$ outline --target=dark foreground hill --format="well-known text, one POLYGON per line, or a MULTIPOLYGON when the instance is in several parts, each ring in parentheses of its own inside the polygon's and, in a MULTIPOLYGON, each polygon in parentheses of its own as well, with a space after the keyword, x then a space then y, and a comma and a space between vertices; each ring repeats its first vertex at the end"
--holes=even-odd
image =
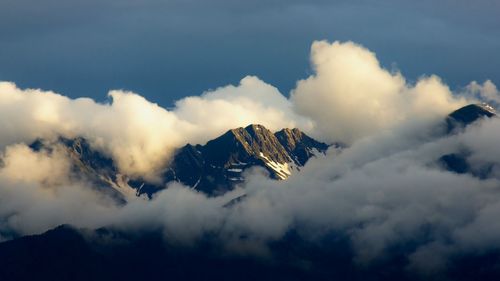
POLYGON ((75 229, 69 226, 61 226, 40 235, 29 236, 0 244, 0 280, 13 281, 49 280, 53 281, 64 280, 104 280, 189 280, 333 280, 393 281, 418 280, 480 280, 484 281, 497 280, 500 275, 500 252, 496 251, 466 256, 451 257, 447 269, 430 274, 412 271, 407 268, 408 261, 405 255, 413 249, 411 245, 394 250, 391 255, 369 266, 355 263, 349 243, 342 236, 332 235, 316 243, 306 242, 292 232, 280 241, 268 244, 273 254, 263 257, 223 253, 219 251, 219 245, 208 237, 196 245, 182 248, 170 245, 162 236, 160 232, 153 232, 128 234, 102 229, 94 231, 75 229))

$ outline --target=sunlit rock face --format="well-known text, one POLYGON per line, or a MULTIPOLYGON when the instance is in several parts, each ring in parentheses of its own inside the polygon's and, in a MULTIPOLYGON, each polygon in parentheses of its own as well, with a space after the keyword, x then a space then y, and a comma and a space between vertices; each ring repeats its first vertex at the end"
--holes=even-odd
POLYGON ((217 195, 232 189, 235 185, 243 181, 243 172, 248 168, 258 166, 268 171, 271 178, 278 180, 285 180, 295 171, 299 170, 310 158, 327 150, 328 145, 317 141, 309 137, 298 129, 283 129, 275 134, 261 125, 250 125, 245 128, 239 128, 233 129, 203 145, 187 145, 178 151, 172 163, 164 175, 164 181, 176 180, 211 195, 217 195))

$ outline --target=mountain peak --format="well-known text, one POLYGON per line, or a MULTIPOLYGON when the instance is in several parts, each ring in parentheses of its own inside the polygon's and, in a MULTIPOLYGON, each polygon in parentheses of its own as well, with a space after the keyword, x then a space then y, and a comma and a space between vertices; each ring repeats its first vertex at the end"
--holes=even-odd
POLYGON ((247 126, 246 125, 245 130, 247 130, 248 132, 252 131, 256 131, 263 130, 269 131, 266 127, 260 124, 251 124, 247 126))
POLYGON ((292 149, 296 148, 297 143, 301 141, 304 137, 305 135, 303 132, 296 128, 291 129, 287 128, 285 128, 275 133, 277 134, 275 134, 281 141, 281 143, 285 143, 292 149))
POLYGON ((275 135, 281 144, 282 144, 289 154, 294 155, 294 159, 299 165, 304 166, 308 159, 319 153, 323 153, 327 150, 329 146, 310 137, 297 128, 289 129, 290 128, 285 128, 275 133, 275 135))
POLYGON ((293 172, 298 170, 312 157, 325 152, 329 146, 311 138, 296 128, 292 129, 285 129, 274 133, 261 124, 252 124, 245 127, 241 127, 229 130, 220 136, 211 140, 204 145, 194 145, 188 144, 178 149, 166 168, 161 175, 161 182, 149 182, 140 178, 131 179, 124 175, 120 175, 117 167, 113 159, 93 146, 83 137, 69 138, 61 137, 55 141, 38 140, 31 144, 32 149, 37 150, 44 149, 50 151, 56 146, 62 146, 71 160, 73 174, 78 177, 91 182, 101 190, 122 201, 126 200, 131 196, 146 194, 150 195, 164 188, 169 181, 176 181, 210 195, 217 195, 227 192, 243 181, 244 171, 252 167, 260 167, 268 171, 270 178, 278 180, 286 180, 293 172))
POLYGON ((467 126, 481 119, 497 116, 494 109, 490 105, 486 104, 470 104, 456 110, 449 114, 446 120, 447 126, 447 132, 451 133, 467 126))
POLYGON ((217 194, 229 190, 236 184, 243 180, 242 173, 245 169, 255 166, 260 166, 267 170, 273 179, 284 180, 306 163, 308 159, 319 153, 324 153, 329 145, 313 140, 298 129, 284 129, 276 133, 259 124, 252 124, 245 127, 241 127, 229 130, 222 135, 208 142, 203 146, 196 146, 196 152, 188 151, 184 148, 179 150, 171 166, 164 176, 170 180, 176 180, 210 194, 217 194))

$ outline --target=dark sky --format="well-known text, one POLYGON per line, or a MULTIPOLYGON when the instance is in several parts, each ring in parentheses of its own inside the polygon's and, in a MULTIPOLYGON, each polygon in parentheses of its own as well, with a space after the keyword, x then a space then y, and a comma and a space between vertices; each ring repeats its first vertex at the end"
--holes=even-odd
POLYGON ((385 67, 400 69, 411 82, 425 74, 438 74, 453 88, 464 86, 472 80, 482 81, 489 79, 500 85, 500 1, 430 0, 415 1, 393 0, 367 1, 235 0, 176 0, 172 1, 148 0, 137 1, 120 0, 0 0, 0 80, 15 81, 19 86, 49 89, 72 97, 87 96, 103 101, 109 89, 125 89, 135 91, 164 106, 170 106, 174 100, 187 95, 198 95, 205 90, 237 82, 245 75, 255 75, 277 87, 286 95, 296 82, 311 73, 308 54, 311 42, 318 39, 355 41, 375 52, 385 67))

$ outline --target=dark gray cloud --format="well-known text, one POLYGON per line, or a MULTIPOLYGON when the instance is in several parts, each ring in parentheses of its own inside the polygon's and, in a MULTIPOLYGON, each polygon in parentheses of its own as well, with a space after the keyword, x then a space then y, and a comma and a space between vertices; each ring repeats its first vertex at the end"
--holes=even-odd
POLYGON ((38 1, 26 0, 16 1, 8 0, 0 3, 0 80, 14 81, 23 86, 57 90, 71 96, 90 96, 102 100, 109 89, 122 88, 136 91, 166 106, 179 97, 198 94, 207 89, 236 82, 247 74, 257 75, 286 93, 293 87, 296 80, 305 77, 309 72, 308 54, 310 43, 316 39, 341 40, 353 40, 375 51, 385 66, 390 67, 394 65, 404 70, 406 76, 415 80, 422 74, 439 74, 453 87, 464 86, 470 81, 491 79, 497 84, 499 56, 500 38, 497 27, 499 6, 496 1, 412 1, 225 1, 156 1, 44 1, 43 5, 38 1))

